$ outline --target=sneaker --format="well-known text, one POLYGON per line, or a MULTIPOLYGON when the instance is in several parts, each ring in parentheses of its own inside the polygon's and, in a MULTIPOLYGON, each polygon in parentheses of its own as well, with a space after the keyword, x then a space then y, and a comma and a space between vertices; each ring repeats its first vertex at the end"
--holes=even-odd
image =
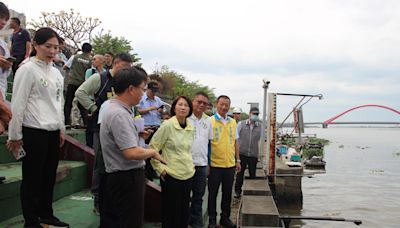
POLYGON ((39 222, 44 224, 51 225, 58 227, 69 227, 69 224, 66 223, 61 221, 57 218, 54 216, 50 216, 52 217, 44 218, 39 218, 39 222))
POLYGON ((220 225, 221 225, 226 228, 236 228, 236 224, 235 224, 228 218, 226 219, 221 219, 220 221, 220 225))

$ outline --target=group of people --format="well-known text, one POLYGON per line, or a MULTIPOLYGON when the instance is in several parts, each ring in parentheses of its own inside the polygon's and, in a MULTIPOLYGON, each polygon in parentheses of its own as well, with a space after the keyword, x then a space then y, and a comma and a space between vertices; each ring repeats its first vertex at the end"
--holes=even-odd
MULTIPOLYGON (((167 116, 163 118, 167 104, 156 95, 160 89, 158 82, 148 81, 149 76, 141 67, 134 66, 130 55, 126 53, 99 55, 91 56, 92 48, 88 43, 82 44, 82 52, 68 60, 59 52, 64 41, 52 28, 37 29, 32 40, 32 50, 28 58, 25 52, 15 72, 11 106, 10 111, 5 103, 5 91, 1 89, 0 112, 0 129, 9 122, 7 147, 14 153, 25 152, 22 163, 21 204, 26 227, 42 227, 40 223, 58 226, 70 226, 53 215, 52 202, 60 149, 63 145, 66 125, 70 124, 71 109, 74 105, 78 107, 85 122, 87 142, 95 151, 95 162, 92 189, 95 205, 100 215, 100 227, 143 227, 145 184, 146 178, 160 178, 162 202, 162 227, 204 227, 202 206, 205 191, 208 186, 208 227, 217 227, 217 195, 222 184, 222 191, 220 224, 225 227, 237 227, 230 219, 232 194, 234 188, 234 197, 240 197, 245 168, 249 167, 250 178, 254 178, 258 156, 258 143, 261 138, 262 127, 258 119, 259 109, 254 107, 250 111, 250 118, 239 122, 228 116, 231 105, 231 99, 225 95, 219 96, 215 102, 216 112, 211 116, 204 114, 210 103, 208 95, 203 92, 196 93, 194 97, 178 96, 171 105, 167 116), (64 77, 68 77, 66 91, 64 95, 64 77), (61 68, 70 70, 65 76, 61 68), (236 174, 236 183, 233 187, 236 174)), ((8 73, 13 64, 8 58, 10 54, 4 44, 0 42, 0 59, 1 77, 8 73)), ((8 8, 0 1, 0 30, 10 18, 8 8)))

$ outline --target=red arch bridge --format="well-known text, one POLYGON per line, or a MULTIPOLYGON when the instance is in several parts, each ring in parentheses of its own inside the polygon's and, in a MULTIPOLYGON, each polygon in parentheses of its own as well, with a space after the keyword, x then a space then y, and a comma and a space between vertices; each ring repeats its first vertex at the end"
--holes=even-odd
MULTIPOLYGON (((400 126, 400 122, 378 122, 374 121, 368 122, 335 122, 335 120, 348 113, 357 109, 367 108, 372 107, 380 108, 388 110, 397 114, 400 115, 400 111, 394 109, 386 106, 373 104, 366 104, 368 105, 363 105, 351 108, 331 118, 330 118, 322 123, 323 126, 325 129, 328 125, 335 124, 399 124, 400 126)), ((307 124, 321 124, 321 123, 304 123, 307 124)))

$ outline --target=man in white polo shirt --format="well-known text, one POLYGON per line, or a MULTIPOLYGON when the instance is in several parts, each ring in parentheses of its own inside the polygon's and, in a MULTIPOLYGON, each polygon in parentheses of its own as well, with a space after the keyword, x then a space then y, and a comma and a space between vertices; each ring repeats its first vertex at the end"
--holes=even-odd
POLYGON ((190 217, 189 224, 194 228, 203 227, 202 212, 202 204, 206 186, 206 181, 208 173, 207 169, 208 165, 208 150, 209 142, 212 138, 212 128, 210 119, 204 112, 207 107, 209 103, 209 99, 207 94, 203 92, 197 92, 192 100, 193 108, 193 114, 189 118, 192 124, 195 128, 195 136, 192 147, 192 156, 195 167, 195 174, 193 178, 192 189, 192 194, 190 212, 190 217))

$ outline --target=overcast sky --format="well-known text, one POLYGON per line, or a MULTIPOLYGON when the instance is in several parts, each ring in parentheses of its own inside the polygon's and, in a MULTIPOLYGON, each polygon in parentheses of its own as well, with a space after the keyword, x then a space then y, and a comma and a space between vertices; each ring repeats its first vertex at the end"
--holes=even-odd
MULTIPOLYGON (((209 0, 195 1, 156 1, 152 0, 140 1, 79 1, 75 0, 61 1, 37 0, 33 1, 19 0, 5 1, 9 8, 26 14, 27 20, 38 19, 41 11, 56 12, 73 8, 84 16, 98 17, 102 22, 101 27, 109 31, 116 36, 122 36, 131 41, 136 53, 141 57, 144 68, 150 73, 158 66, 167 65, 171 69, 183 74, 189 79, 214 88, 216 95, 226 94, 231 97, 232 105, 241 107, 247 112, 249 108, 247 102, 263 102, 262 78, 271 81, 269 92, 313 94, 323 94, 324 100, 314 99, 304 106, 304 120, 309 121, 323 121, 352 107, 368 104, 379 104, 400 110, 400 1, 368 0, 353 1, 349 0, 326 1, 322 0, 308 1, 270 1, 266 0, 228 1, 209 0)), ((379 108, 368 108, 355 111, 337 120, 344 121, 400 121, 400 115, 379 108)), ((300 98, 278 96, 278 120, 282 120, 300 98)))

